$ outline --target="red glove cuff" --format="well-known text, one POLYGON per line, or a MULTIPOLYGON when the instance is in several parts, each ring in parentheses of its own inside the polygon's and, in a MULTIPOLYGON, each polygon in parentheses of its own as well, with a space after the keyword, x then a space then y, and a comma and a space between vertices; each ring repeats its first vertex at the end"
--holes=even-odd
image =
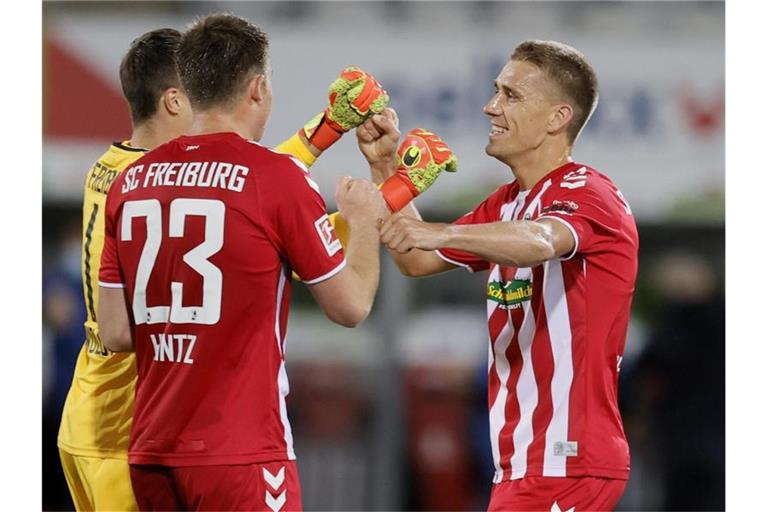
MULTIPOLYGON (((311 144, 320 151, 324 151, 336 142, 342 137, 343 133, 338 131, 329 125, 324 116, 314 131, 308 139, 311 144)), ((301 132, 305 131, 303 127, 300 131, 301 132)))
POLYGON ((408 178, 406 169, 399 169, 396 174, 387 179, 382 185, 380 189, 384 199, 392 213, 399 211, 417 196, 419 195, 419 191, 408 178))

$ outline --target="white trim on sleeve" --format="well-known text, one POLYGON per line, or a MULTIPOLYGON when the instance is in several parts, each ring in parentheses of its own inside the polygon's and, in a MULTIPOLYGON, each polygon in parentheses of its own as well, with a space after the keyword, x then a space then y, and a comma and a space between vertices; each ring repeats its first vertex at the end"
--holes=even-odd
POLYGON ((575 243, 572 251, 568 254, 562 257, 558 258, 558 260, 563 261, 569 260, 577 253, 579 246, 579 237, 574 227, 567 221, 559 217, 547 215, 537 217, 537 221, 544 218, 557 220, 566 226, 571 232, 574 238, 575 243))
POLYGON ((473 268, 469 265, 456 261, 446 256, 438 249, 434 251, 440 258, 449 263, 463 268, 467 270, 468 272, 473 273, 475 272, 473 268))
POLYGON ((99 286, 106 288, 117 288, 121 289, 125 287, 126 286, 122 283, 110 283, 106 282, 98 281, 99 286))
POLYGON ((339 265, 332 270, 325 274, 316 278, 309 280, 302 280, 306 284, 316 284, 326 280, 332 277, 341 271, 346 265, 346 259, 344 259, 339 265))

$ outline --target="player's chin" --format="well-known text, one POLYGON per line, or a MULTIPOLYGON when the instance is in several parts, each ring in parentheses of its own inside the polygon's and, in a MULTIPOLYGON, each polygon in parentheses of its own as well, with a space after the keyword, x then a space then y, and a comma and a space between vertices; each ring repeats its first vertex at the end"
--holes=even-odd
POLYGON ((498 158, 500 155, 500 150, 498 142, 495 142, 491 140, 487 144, 485 148, 486 154, 492 157, 498 158))

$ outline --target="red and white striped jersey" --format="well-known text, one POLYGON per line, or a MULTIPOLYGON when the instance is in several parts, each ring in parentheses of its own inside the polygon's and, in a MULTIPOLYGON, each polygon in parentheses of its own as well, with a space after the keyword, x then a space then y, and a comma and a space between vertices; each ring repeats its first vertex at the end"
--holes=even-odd
POLYGON ((310 284, 328 279, 344 267, 344 253, 326 214, 325 203, 305 167, 293 158, 279 154, 230 132, 176 138, 136 161, 114 181, 106 202, 105 244, 99 278, 101 287, 124 287, 133 317, 138 376, 129 452, 129 463, 183 466, 258 463, 295 458, 285 405, 289 389, 285 366, 285 337, 293 268, 310 284))
POLYGON ((629 471, 629 452, 618 407, 617 388, 619 367, 625 343, 637 268, 638 237, 635 222, 626 200, 608 177, 586 166, 570 162, 550 172, 529 190, 521 190, 517 181, 501 187, 474 210, 458 220, 455 224, 477 224, 501 221, 555 219, 571 229, 577 244, 571 254, 532 268, 504 267, 463 251, 443 249, 437 253, 447 261, 473 271, 488 270, 487 307, 489 331, 489 412, 491 445, 496 468, 494 483, 531 476, 573 477, 586 476, 627 479, 629 471))

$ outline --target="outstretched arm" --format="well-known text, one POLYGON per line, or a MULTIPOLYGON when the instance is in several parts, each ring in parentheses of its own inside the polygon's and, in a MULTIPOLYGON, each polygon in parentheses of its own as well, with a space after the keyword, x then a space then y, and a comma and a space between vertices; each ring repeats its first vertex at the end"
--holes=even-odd
POLYGON ((390 250, 398 255, 408 265, 415 265, 416 271, 422 270, 418 262, 419 256, 409 259, 408 255, 415 251, 417 255, 426 251, 447 248, 455 249, 475 254, 488 261, 507 266, 530 267, 569 254, 575 246, 575 240, 570 230, 563 223, 548 219, 533 221, 510 221, 468 225, 457 225, 429 223, 404 215, 397 214, 392 216, 385 221, 381 229, 381 240, 390 250))

